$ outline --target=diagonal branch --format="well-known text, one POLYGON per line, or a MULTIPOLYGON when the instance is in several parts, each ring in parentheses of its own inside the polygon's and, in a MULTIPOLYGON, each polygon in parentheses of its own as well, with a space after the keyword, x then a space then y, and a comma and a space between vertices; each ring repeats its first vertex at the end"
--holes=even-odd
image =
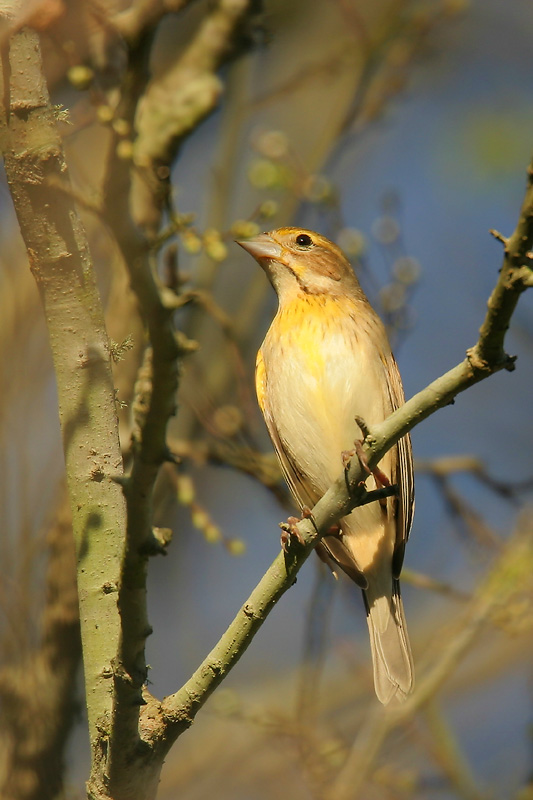
MULTIPOLYGON (((304 544, 291 547, 288 553, 280 553, 217 644, 186 684, 176 693, 166 698, 162 705, 165 721, 163 739, 171 726, 175 738, 192 723, 197 712, 245 651, 275 604, 293 584, 299 570, 319 540, 331 526, 364 500, 365 491, 361 483, 367 477, 359 462, 354 460, 346 474, 340 477, 312 509, 312 520, 302 520, 297 526, 304 544)), ((502 369, 514 370, 514 359, 506 354, 503 348, 504 336, 520 294, 532 284, 530 247, 533 239, 533 169, 530 165, 526 193, 517 229, 507 242, 503 263, 497 284, 489 300, 487 313, 476 345, 468 351, 465 360, 414 396, 367 435, 364 446, 369 466, 373 468, 396 442, 418 424, 441 408, 452 403, 459 393, 502 369)))

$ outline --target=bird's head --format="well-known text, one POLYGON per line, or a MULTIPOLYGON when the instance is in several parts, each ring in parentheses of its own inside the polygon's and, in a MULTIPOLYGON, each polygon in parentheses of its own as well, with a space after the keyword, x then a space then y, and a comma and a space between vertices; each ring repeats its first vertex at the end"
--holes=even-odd
POLYGON ((359 285, 351 266, 341 250, 325 237, 312 231, 294 227, 285 227, 266 233, 262 233, 249 239, 236 242, 254 257, 265 271, 276 291, 281 302, 289 300, 302 291, 309 294, 345 295, 350 292, 360 293, 359 285))

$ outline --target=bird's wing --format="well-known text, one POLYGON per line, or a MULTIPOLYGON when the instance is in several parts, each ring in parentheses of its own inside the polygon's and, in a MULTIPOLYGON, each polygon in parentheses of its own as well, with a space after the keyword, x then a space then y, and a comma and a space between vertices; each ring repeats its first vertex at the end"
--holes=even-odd
MULTIPOLYGON (((399 486, 399 492, 396 510, 397 521, 396 526, 396 541, 393 559, 393 578, 399 578, 403 562, 405 547, 411 528, 414 510, 414 476, 412 450, 410 437, 408 433, 397 443, 397 459, 395 459, 394 472, 390 479, 399 486)), ((394 357, 391 353, 387 360, 389 393, 392 410, 399 408, 404 402, 404 394, 398 368, 394 357)))
POLYGON ((303 475, 298 469, 283 445, 277 428, 274 422, 268 401, 268 394, 266 388, 266 373, 261 350, 258 351, 256 363, 256 390, 259 404, 264 417, 267 428, 280 464, 283 475, 294 498, 301 508, 305 506, 311 507, 318 501, 319 497, 311 488, 303 475))

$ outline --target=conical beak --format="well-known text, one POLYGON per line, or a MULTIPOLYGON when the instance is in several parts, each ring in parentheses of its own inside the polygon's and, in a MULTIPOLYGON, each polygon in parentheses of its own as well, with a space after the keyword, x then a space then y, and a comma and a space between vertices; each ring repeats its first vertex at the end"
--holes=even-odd
POLYGON ((256 260, 260 261, 266 259, 281 260, 282 252, 281 246, 267 233, 261 233, 256 236, 246 240, 236 240, 237 243, 253 256, 256 260))

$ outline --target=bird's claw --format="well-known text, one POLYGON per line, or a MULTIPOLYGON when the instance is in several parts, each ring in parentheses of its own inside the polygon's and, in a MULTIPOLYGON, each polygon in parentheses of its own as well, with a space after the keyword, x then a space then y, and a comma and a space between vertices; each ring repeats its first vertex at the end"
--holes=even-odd
POLYGON ((331 526, 330 527, 325 534, 328 536, 334 536, 340 539, 342 539, 344 534, 339 524, 335 524, 331 526))
POLYGON ((354 449, 350 450, 346 450, 341 452, 341 457, 344 470, 348 470, 352 457, 356 454, 354 449))
POLYGON ((347 470, 349 466, 352 457, 356 454, 361 465, 368 475, 373 475, 375 479, 377 488, 387 487, 390 486, 390 481, 387 475, 377 466, 373 468, 370 468, 363 446, 364 441, 358 440, 354 441, 354 449, 349 451, 343 451, 341 454, 344 469, 347 470))
POLYGON ((312 518, 312 514, 310 510, 306 505, 302 509, 302 517, 298 518, 293 516, 288 517, 287 521, 280 523, 279 527, 281 528, 282 532, 280 538, 280 543, 284 552, 287 553, 291 542, 291 537, 295 538, 301 546, 305 546, 305 540, 296 525, 304 519, 308 519, 312 518))

